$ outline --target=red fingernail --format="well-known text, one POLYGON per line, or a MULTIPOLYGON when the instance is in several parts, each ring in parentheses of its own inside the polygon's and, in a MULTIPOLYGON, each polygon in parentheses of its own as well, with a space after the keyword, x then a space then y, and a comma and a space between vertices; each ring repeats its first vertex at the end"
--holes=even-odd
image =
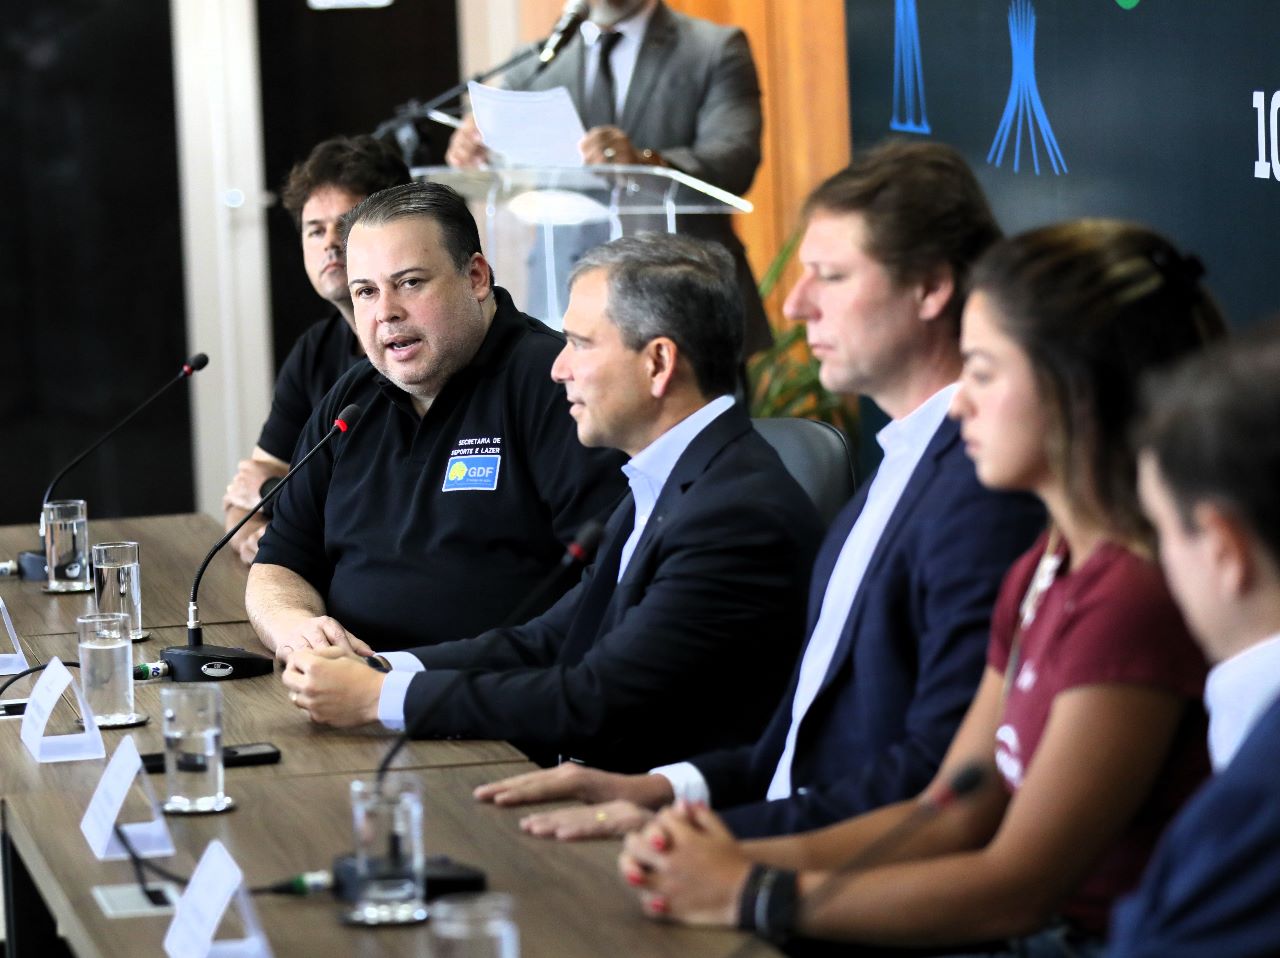
POLYGON ((651 837, 650 842, 651 846, 656 850, 661 852, 667 850, 667 840, 665 836, 660 834, 656 834, 651 837))
POLYGON ((669 910, 669 901, 664 897, 656 897, 650 900, 649 906, 651 911, 656 914, 666 914, 669 910))
POLYGON ((643 884, 645 880, 644 875, 638 871, 628 871, 626 874, 626 881, 633 886, 639 886, 643 884))

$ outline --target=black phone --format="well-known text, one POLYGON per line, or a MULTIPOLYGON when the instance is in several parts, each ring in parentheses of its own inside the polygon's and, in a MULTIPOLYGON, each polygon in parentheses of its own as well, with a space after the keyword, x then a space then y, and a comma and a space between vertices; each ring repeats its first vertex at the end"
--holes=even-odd
MULTIPOLYGON (((223 767, 234 767, 273 764, 280 762, 281 752, 277 747, 269 743, 254 743, 250 744, 225 746, 223 750, 223 767)), ((143 768, 149 773, 160 773, 164 771, 164 752, 154 752, 141 754, 143 768)), ((199 755, 190 755, 180 760, 179 769, 183 771, 203 771, 204 758, 199 755)))

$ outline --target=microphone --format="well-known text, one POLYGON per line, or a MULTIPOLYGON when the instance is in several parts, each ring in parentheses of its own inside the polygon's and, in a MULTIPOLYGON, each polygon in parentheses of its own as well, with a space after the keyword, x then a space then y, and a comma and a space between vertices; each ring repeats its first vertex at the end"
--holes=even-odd
MULTIPOLYGON (((794 929, 801 910, 810 911, 827 902, 849 876, 878 864, 929 820, 959 801, 972 795, 985 786, 988 779, 987 768, 981 762, 975 761, 962 766, 936 794, 924 796, 908 815, 856 854, 833 870, 822 883, 805 896, 798 896, 795 873, 757 866, 752 871, 739 903, 739 929, 753 931, 771 941, 779 942, 788 938, 794 929)), ((754 947, 749 939, 729 957, 739 958, 754 947)))
POLYGON ((184 362, 177 376, 169 380, 108 431, 77 456, 53 477, 45 491, 42 503, 47 503, 50 499, 54 488, 64 475, 142 411, 174 384, 190 377, 196 372, 206 367, 209 360, 205 353, 197 353, 184 362))
POLYGON ((241 648, 225 647, 204 647, 203 630, 199 618, 197 599, 200 582, 212 559, 263 506, 274 498, 295 473, 338 434, 347 432, 360 419, 361 409, 357 404, 349 404, 341 410, 328 433, 292 467, 268 493, 260 499, 246 515, 217 541, 206 555, 195 575, 190 594, 187 625, 188 641, 186 646, 175 646, 162 650, 161 659, 176 682, 191 682, 248 678, 272 673, 274 665, 274 659, 241 648))
MULTIPOLYGON (((209 361, 206 353, 198 353, 185 361, 177 375, 168 381, 68 463, 50 481, 43 495, 42 506, 50 500, 55 486, 67 473, 133 419, 174 384, 190 377, 196 372, 206 367, 209 361)), ((27 579, 43 579, 46 575, 44 550, 38 552, 28 551, 19 554, 21 577, 27 579)), ((42 510, 40 524, 40 533, 42 540, 45 535, 42 510)))
MULTIPOLYGON (((603 537, 605 526, 598 518, 585 520, 573 541, 567 546, 558 566, 530 591, 523 603, 501 628, 506 628, 523 623, 527 618, 527 610, 534 607, 546 597, 546 593, 558 582, 563 571, 577 564, 585 565, 591 560, 603 537)), ((412 736, 413 728, 406 722, 406 729, 399 734, 384 756, 377 769, 376 780, 381 783, 395 757, 412 736)), ((469 673, 467 669, 459 669, 449 683, 444 687, 425 713, 419 717, 418 725, 445 700, 459 682, 469 673)))
POLYGON ((558 565, 547 574, 526 596, 524 600, 505 620, 502 627, 510 627, 523 624, 530 616, 530 612, 546 599, 560 582, 566 570, 589 563, 599 545, 604 533, 604 523, 593 517, 583 523, 572 541, 567 545, 558 565))
POLYGON ((799 904, 811 909, 827 901, 838 888, 844 878, 877 864, 928 821, 957 802, 974 794, 986 784, 988 777, 987 768, 980 762, 975 761, 962 766, 936 794, 925 796, 907 816, 836 869, 799 904))
POLYGON ((540 63, 534 75, 545 69, 562 51, 572 40, 581 25, 589 15, 589 7, 586 0, 567 0, 560 16, 551 33, 545 42, 539 55, 540 63))

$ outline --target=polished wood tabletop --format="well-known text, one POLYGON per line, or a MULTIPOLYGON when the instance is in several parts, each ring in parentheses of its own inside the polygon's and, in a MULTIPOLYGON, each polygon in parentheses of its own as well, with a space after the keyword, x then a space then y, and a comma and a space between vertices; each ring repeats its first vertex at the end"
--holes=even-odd
MULTIPOLYGON (((344 731, 315 725, 290 703, 276 673, 268 676, 219 682, 223 697, 223 745, 269 742, 282 751, 278 765, 227 769, 227 792, 233 796, 240 779, 359 772, 376 769, 396 735, 377 724, 344 731)), ((18 739, 20 719, 0 719, 0 794, 95 785, 104 763, 93 761, 39 765, 18 739)), ((502 741, 441 740, 409 742, 394 761, 397 767, 427 767, 526 761, 522 752, 502 741)), ((160 691, 170 680, 161 679, 135 683, 135 708, 150 717, 146 725, 125 730, 103 729, 103 737, 108 757, 125 734, 132 734, 141 752, 160 752, 163 748, 160 691)), ((74 634, 23 639, 23 647, 33 665, 54 657, 75 662, 77 643, 74 634)), ((234 645, 265 653, 248 623, 206 627, 205 642, 211 645, 234 645)), ((156 629, 149 640, 134 645, 134 663, 157 660, 163 647, 186 643, 185 628, 156 629)), ((73 696, 67 695, 51 717, 48 733, 60 734, 79 730, 73 696)), ((32 680, 23 678, 5 698, 24 695, 32 680)))
MULTIPOLYGON (((188 600, 192 581, 201 561, 223 532, 218 523, 204 514, 96 520, 89 516, 89 542, 138 541, 142 586, 142 618, 145 629, 184 625, 187 618, 188 600)), ((0 577, 0 596, 8 606, 15 629, 21 637, 75 632, 77 616, 94 611, 93 593, 51 594, 44 592, 44 582, 0 577)), ((203 578, 199 594, 200 620, 205 624, 245 621, 244 599, 248 569, 228 547, 214 558, 203 578)), ((14 558, 19 551, 39 548, 40 541, 36 524, 0 527, 0 558, 14 558)))
MULTIPOLYGON (((635 896, 615 873, 619 842, 555 843, 521 834, 516 823, 525 810, 497 808, 474 801, 472 788, 514 767, 474 765, 412 772, 423 793, 426 850, 484 870, 490 889, 514 894, 522 958, 574 958, 592 956, 758 956, 778 954, 768 946, 732 931, 677 928, 644 918, 635 896)), ((246 782, 239 790, 237 811, 222 815, 168 819, 178 855, 164 862, 172 870, 187 876, 210 839, 221 839, 242 869, 249 887, 268 884, 306 870, 327 869, 334 857, 353 849, 348 776, 246 782)), ((87 796, 61 792, 46 796, 19 796, 5 800, 9 831, 37 886, 53 902, 63 934, 78 957, 95 958, 160 954, 169 916, 106 919, 91 892, 96 884, 126 884, 134 880, 127 862, 97 863, 78 829, 87 796)), ((340 906, 327 894, 306 899, 254 896, 255 908, 275 955, 429 955, 429 926, 375 930, 347 927, 339 921, 340 906)))

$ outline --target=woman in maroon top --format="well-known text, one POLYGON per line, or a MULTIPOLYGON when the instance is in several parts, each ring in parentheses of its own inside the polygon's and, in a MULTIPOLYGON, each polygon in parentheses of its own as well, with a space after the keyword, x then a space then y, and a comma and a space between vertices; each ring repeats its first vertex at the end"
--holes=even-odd
POLYGON ((1127 436, 1141 376, 1222 335, 1221 316, 1199 283, 1200 265, 1145 228, 1097 219, 1043 228, 997 244, 976 266, 963 319, 964 372, 952 408, 982 483, 995 488, 1034 491, 1044 502, 1052 522, 1039 544, 1010 570, 996 605, 986 675, 934 783, 920 796, 813 833, 737 844, 708 809, 677 805, 628 841, 619 866, 651 914, 696 924, 734 924, 777 940, 798 936, 942 951, 958 943, 1017 939, 985 951, 1039 956, 1089 954, 1103 937, 1111 901, 1134 885, 1163 825, 1207 771, 1200 696, 1205 667, 1152 561, 1149 531, 1137 506, 1135 467, 1127 436), (977 775, 982 783, 952 805, 957 790, 977 775))

